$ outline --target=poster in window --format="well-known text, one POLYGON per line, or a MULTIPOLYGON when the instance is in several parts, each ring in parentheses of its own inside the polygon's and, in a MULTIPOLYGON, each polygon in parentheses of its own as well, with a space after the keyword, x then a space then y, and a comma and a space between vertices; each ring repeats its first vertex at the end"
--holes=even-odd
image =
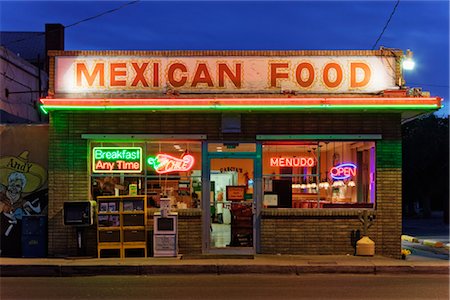
POLYGON ((244 201, 245 199, 245 191, 246 187, 244 186, 227 186, 226 189, 226 195, 227 201, 244 201))

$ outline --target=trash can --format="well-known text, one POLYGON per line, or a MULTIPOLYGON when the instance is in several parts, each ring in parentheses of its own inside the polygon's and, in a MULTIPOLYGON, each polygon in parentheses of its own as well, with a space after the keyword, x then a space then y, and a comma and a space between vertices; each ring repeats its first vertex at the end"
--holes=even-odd
POLYGON ((33 215, 29 216, 22 216, 22 236, 21 240, 22 248, 22 257, 33 258, 42 258, 47 257, 47 215, 33 215))

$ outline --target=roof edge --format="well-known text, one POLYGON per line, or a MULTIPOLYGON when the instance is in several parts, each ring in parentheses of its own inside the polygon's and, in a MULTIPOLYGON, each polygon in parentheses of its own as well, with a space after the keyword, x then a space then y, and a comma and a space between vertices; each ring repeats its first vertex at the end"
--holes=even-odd
POLYGON ((382 56, 399 56, 403 55, 403 50, 384 48, 379 50, 63 50, 52 50, 48 51, 48 55, 53 57, 60 56, 163 56, 235 56, 382 56))

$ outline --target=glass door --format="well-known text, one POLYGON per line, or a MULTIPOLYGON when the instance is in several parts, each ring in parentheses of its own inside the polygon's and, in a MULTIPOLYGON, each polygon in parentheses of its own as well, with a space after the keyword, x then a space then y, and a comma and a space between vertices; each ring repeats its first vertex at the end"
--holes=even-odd
POLYGON ((242 249, 253 250, 254 244, 254 222, 255 202, 254 181, 255 159, 252 157, 239 157, 238 153, 228 154, 224 153, 210 158, 209 162, 210 170, 210 207, 209 230, 209 249, 227 250, 225 249, 237 250, 242 249))

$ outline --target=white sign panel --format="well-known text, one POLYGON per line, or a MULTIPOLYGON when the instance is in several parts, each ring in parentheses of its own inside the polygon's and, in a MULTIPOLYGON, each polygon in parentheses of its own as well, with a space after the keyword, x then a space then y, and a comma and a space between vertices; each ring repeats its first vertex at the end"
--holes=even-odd
POLYGON ((273 206, 277 206, 278 204, 278 195, 276 194, 265 194, 264 197, 263 201, 263 205, 264 207, 273 206))
POLYGON ((161 94, 173 91, 180 93, 276 93, 284 92, 307 93, 375 93, 388 89, 396 89, 394 68, 395 60, 391 57, 365 56, 239 56, 172 57, 118 56, 56 56, 55 93, 84 94, 88 93, 123 94, 161 94))

